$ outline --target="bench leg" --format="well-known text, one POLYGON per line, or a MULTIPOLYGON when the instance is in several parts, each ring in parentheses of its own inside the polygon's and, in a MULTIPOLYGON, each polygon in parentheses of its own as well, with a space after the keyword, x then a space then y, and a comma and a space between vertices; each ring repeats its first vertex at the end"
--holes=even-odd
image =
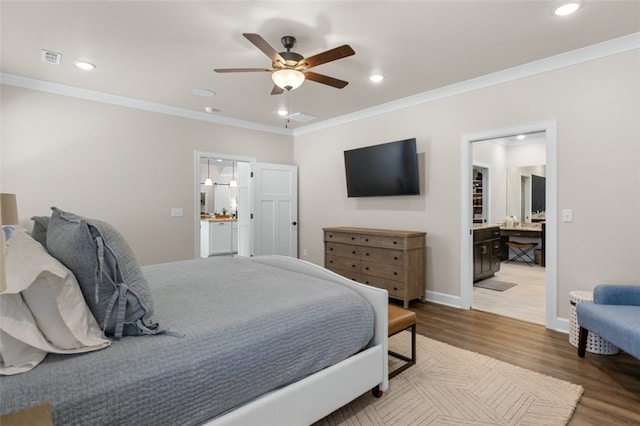
POLYGON ((588 337, 588 330, 582 327, 579 328, 578 345, 578 356, 582 358, 586 357, 585 356, 586 348, 588 337))
POLYGON ((411 329, 411 356, 409 357, 389 350, 389 355, 406 362, 405 364, 389 373, 389 378, 393 377, 405 370, 416 363, 416 324, 414 324, 410 327, 411 329))

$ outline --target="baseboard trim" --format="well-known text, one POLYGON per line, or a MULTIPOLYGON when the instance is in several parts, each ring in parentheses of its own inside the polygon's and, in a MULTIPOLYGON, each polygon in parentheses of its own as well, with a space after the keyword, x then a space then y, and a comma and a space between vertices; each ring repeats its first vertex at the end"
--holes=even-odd
MULTIPOLYGON (((442 293, 431 291, 426 291, 426 300, 431 302, 456 308, 460 309, 464 309, 461 304, 461 298, 458 296, 454 296, 442 293)), ((569 334, 570 327, 570 323, 569 319, 560 317, 556 317, 554 326, 549 329, 566 334, 569 334)))
POLYGON ((426 299, 427 301, 444 305, 461 309, 464 309, 461 304, 461 298, 458 296, 454 296, 442 293, 431 291, 426 291, 426 299))

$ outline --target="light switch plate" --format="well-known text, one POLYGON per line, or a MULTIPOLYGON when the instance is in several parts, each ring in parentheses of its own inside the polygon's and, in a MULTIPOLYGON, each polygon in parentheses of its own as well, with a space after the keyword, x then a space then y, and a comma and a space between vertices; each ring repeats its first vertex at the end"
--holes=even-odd
POLYGON ((183 208, 171 208, 171 217, 182 217, 184 216, 184 212, 183 208))
POLYGON ((562 216, 563 222, 568 223, 572 222, 573 220, 573 213, 571 209, 564 209, 562 212, 562 216))

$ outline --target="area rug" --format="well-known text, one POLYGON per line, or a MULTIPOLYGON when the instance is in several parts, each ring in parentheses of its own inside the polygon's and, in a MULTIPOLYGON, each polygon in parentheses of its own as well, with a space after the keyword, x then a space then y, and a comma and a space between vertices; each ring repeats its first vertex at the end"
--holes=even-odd
POLYGON ((500 281, 495 279, 485 279, 474 283, 474 287, 488 289, 498 291, 504 291, 516 286, 516 283, 500 281))
MULTIPOLYGON (((580 386, 506 363, 483 355, 468 351, 418 335, 417 340, 417 363, 392 379, 388 390, 379 400, 367 393, 318 422, 315 426, 343 425, 347 426, 394 425, 566 425, 572 416, 584 389, 580 386)), ((410 347, 410 333, 403 332, 389 339, 390 349, 405 353, 410 347)), ((390 358, 390 368, 394 368, 402 362, 390 358)))

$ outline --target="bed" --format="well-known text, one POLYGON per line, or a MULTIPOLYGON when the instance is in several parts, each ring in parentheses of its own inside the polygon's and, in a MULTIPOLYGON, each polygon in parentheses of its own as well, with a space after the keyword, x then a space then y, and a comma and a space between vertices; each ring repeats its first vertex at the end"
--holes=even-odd
POLYGON ((126 336, 111 342, 110 346, 93 352, 78 354, 48 354, 42 363, 28 373, 0 377, 0 407, 1 415, 46 402, 51 405, 54 424, 91 424, 278 425, 311 424, 369 390, 379 394, 387 389, 387 292, 347 280, 323 268, 301 260, 278 256, 250 258, 223 257, 183 261, 142 267, 154 298, 154 318, 166 332, 150 336, 126 336))

